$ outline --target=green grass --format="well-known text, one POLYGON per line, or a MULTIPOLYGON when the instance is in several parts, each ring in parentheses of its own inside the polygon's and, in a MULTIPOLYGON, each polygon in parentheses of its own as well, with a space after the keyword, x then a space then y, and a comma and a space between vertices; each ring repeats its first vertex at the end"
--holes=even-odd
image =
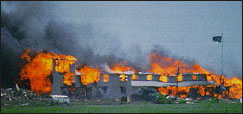
POLYGON ((1 108, 1 113, 242 113, 242 104, 240 103, 229 103, 231 104, 223 103, 201 103, 197 104, 141 104, 137 105, 133 104, 119 105, 76 105, 56 106, 7 106, 9 107, 3 106, 1 108))

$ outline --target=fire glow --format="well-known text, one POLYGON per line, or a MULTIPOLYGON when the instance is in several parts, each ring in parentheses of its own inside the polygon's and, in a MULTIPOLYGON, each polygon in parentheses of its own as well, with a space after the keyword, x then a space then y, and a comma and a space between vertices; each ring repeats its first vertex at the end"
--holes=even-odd
POLYGON ((128 71, 137 72, 135 70, 130 67, 126 66, 126 62, 123 61, 123 62, 118 63, 113 65, 113 67, 111 69, 111 73, 120 73, 128 71))
POLYGON ((99 69, 97 68, 92 68, 86 65, 84 67, 79 70, 79 72, 83 73, 81 75, 81 81, 83 85, 86 85, 90 83, 98 82, 100 80, 99 77, 99 69))
MULTIPOLYGON (((35 92, 40 95, 46 93, 51 94, 51 82, 50 77, 53 70, 60 73, 64 73, 64 77, 63 82, 66 85, 71 86, 74 81, 74 75, 76 74, 70 72, 69 64, 70 65, 74 64, 77 59, 73 56, 51 53, 45 53, 37 52, 36 56, 32 57, 28 54, 32 51, 28 49, 21 55, 21 59, 26 58, 27 64, 23 66, 20 75, 22 80, 30 79, 30 84, 31 90, 35 92), (65 59, 70 61, 62 61, 56 60, 57 67, 56 65, 54 70, 53 67, 53 59, 65 59)), ((146 71, 154 73, 160 74, 160 82, 167 82, 167 76, 173 76, 168 74, 175 74, 179 73, 177 77, 179 82, 183 81, 181 73, 197 73, 206 74, 208 81, 215 81, 216 85, 213 86, 215 88, 221 84, 222 80, 224 80, 224 86, 229 87, 229 98, 234 98, 239 99, 242 95, 242 80, 235 77, 230 79, 223 76, 222 77, 211 72, 201 67, 200 65, 196 64, 189 65, 180 60, 174 59, 167 56, 161 56, 155 52, 149 55, 150 61, 150 69, 146 71)), ((178 96, 182 98, 186 98, 189 94, 190 88, 198 88, 198 91, 201 96, 210 95, 212 91, 205 91, 205 88, 212 87, 212 85, 208 86, 200 86, 178 87, 173 86, 163 87, 159 87, 158 90, 161 94, 165 95, 176 96, 179 92, 178 96)), ((81 73, 81 84, 86 85, 91 83, 100 82, 100 69, 91 67, 86 65, 81 68, 75 70, 81 73)), ((136 80, 138 78, 136 74, 136 70, 126 65, 126 62, 122 62, 113 64, 110 73, 122 73, 128 71, 134 72, 132 80, 136 80)), ((214 93, 214 96, 221 98, 222 96, 214 93)), ((197 77, 193 75, 193 80, 197 80, 197 77)), ((109 81, 109 76, 103 76, 107 77, 106 81, 109 81)), ((227 94, 223 92, 223 97, 227 94)), ((123 77, 126 75, 122 75, 123 77)))
MULTIPOLYGON (((209 81, 214 80, 216 83, 215 87, 220 85, 223 80, 225 81, 224 86, 229 87, 229 98, 240 98, 242 95, 242 80, 238 78, 234 77, 235 78, 227 78, 224 76, 221 77, 208 71, 207 70, 202 68, 200 65, 196 64, 191 65, 191 66, 182 62, 183 61, 173 59, 168 57, 169 56, 160 56, 157 52, 153 53, 150 56, 151 67, 150 72, 157 73, 161 74, 161 77, 163 76, 165 77, 169 74, 174 74, 178 73, 178 65, 180 69, 179 70, 180 73, 199 73, 206 74, 207 76, 207 80, 209 81), (159 64, 159 63, 163 63, 164 64, 159 64)), ((162 87, 158 88, 158 90, 161 94, 166 95, 174 96, 178 93, 186 93, 178 96, 182 98, 186 98, 189 92, 190 88, 197 88, 200 90, 198 91, 201 96, 209 95, 211 91, 207 91, 207 93, 205 92, 205 88, 208 87, 212 86, 211 85, 209 86, 199 86, 179 87, 162 87)), ((183 81, 182 78, 183 77, 179 74, 177 78, 178 78, 178 81, 183 81)), ((219 98, 223 97, 219 94, 215 94, 214 96, 219 98)), ((161 78, 162 80, 160 81, 164 82, 167 82, 166 78, 161 78)), ((193 75, 193 80, 196 80, 197 76, 193 75)), ((227 93, 223 93, 223 96, 227 95, 225 94, 227 93)))
MULTIPOLYGON (((29 54, 32 51, 29 49, 27 49, 21 56, 22 59, 26 58, 27 62, 27 63, 22 69, 20 75, 22 80, 30 79, 30 84, 31 90, 37 93, 38 95, 46 93, 50 94, 51 90, 51 83, 50 76, 53 70, 53 60, 54 58, 59 59, 65 59, 74 61, 78 60, 76 58, 72 56, 62 55, 60 54, 58 55, 54 53, 43 53, 37 52, 36 56, 32 58, 29 54)), ((57 65, 61 67, 55 67, 56 72, 65 73, 63 83, 68 85, 72 84, 69 82, 73 81, 73 78, 71 78, 72 73, 69 72, 69 66, 70 64, 74 64, 74 62, 67 62, 55 61, 60 65, 57 65)))

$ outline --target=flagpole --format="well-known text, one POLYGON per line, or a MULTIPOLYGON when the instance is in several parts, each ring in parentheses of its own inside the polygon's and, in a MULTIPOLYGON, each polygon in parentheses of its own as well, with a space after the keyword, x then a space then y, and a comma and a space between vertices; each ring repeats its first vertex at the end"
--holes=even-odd
POLYGON ((224 84, 224 79, 223 78, 224 72, 223 65, 224 67, 223 58, 223 33, 221 33, 221 43, 222 41, 221 50, 221 58, 222 62, 220 63, 222 63, 221 67, 221 71, 222 71, 220 80, 221 84, 221 91, 222 91, 221 95, 223 98, 223 92, 222 88, 224 84))
MULTIPOLYGON (((221 87, 221 91, 222 90, 224 82, 223 77, 224 72, 223 68, 224 62, 223 64, 223 33, 221 33, 221 36, 217 36, 213 37, 213 41, 215 41, 219 43, 222 43, 221 46, 221 74, 219 78, 220 78, 219 82, 220 80, 220 83, 219 87, 221 87)), ((222 97, 223 93, 223 91, 221 94, 222 97)), ((214 91, 215 93, 215 90, 214 91)))
POLYGON ((223 33, 221 33, 221 38, 222 36, 221 41, 222 42, 221 49, 221 61, 222 59, 221 71, 222 71, 221 76, 225 75, 224 74, 224 73, 223 64, 224 66, 223 59, 223 33))
POLYGON ((177 71, 177 76, 176 89, 176 100, 178 96, 178 80, 179 70, 179 66, 178 64, 177 71))

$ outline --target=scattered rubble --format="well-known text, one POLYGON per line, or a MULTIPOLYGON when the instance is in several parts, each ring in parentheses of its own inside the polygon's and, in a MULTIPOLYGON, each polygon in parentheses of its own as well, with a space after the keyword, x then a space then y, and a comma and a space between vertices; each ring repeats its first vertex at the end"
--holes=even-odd
POLYGON ((37 93, 32 92, 32 91, 20 88, 19 88, 17 84, 16 83, 16 87, 15 89, 11 88, 9 88, 5 89, 1 88, 1 105, 7 106, 8 105, 22 105, 20 106, 28 105, 32 102, 47 100, 48 100, 47 98, 49 97, 45 96, 39 96, 35 94, 37 93))

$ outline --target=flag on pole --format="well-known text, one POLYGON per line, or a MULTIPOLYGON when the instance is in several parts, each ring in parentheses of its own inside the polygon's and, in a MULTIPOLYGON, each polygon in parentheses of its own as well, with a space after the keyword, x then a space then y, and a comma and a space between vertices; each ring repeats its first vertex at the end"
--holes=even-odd
POLYGON ((221 43, 222 36, 214 36, 213 39, 213 41, 220 43, 221 43))

